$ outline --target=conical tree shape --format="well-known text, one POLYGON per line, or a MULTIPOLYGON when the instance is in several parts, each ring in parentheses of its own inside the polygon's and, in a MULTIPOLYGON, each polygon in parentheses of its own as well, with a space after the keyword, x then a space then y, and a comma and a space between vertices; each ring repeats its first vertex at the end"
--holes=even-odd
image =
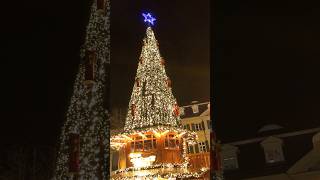
POLYGON ((153 31, 149 26, 146 31, 146 36, 143 41, 143 45, 137 70, 135 82, 129 104, 127 116, 124 129, 125 131, 136 130, 159 125, 177 127, 179 119, 178 108, 176 100, 172 93, 171 86, 171 82, 166 73, 163 59, 160 54, 158 44, 153 31))
POLYGON ((108 74, 107 67, 110 62, 109 11, 109 0, 94 0, 91 9, 91 14, 87 28, 86 40, 83 46, 81 55, 82 59, 74 85, 73 93, 67 114, 67 118, 61 132, 60 143, 55 174, 55 179, 59 180, 72 179, 109 179, 108 171, 109 155, 109 118, 104 107, 104 98, 106 79, 108 74), (90 60, 91 68, 87 69, 88 59, 90 60), (91 52, 92 57, 88 58, 87 52, 91 52), (91 78, 89 82, 88 77, 91 78))

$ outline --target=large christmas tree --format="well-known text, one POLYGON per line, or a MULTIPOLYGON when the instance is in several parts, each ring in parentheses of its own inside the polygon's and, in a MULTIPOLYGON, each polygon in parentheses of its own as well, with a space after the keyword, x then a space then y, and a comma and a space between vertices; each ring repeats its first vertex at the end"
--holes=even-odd
POLYGON ((110 62, 110 56, 109 17, 109 0, 94 0, 91 9, 91 14, 87 28, 86 38, 81 53, 81 61, 74 85, 73 93, 67 114, 67 118, 61 132, 60 143, 56 168, 55 178, 59 180, 72 179, 109 179, 108 171, 109 155, 109 116, 105 107, 105 100, 106 82, 108 74, 107 67, 110 62))
POLYGON ((139 129, 148 127, 161 126, 170 126, 174 127, 178 126, 179 116, 179 108, 175 98, 172 93, 171 86, 171 80, 167 75, 165 69, 165 61, 163 57, 161 57, 159 50, 159 45, 152 30, 151 26, 149 26, 146 31, 146 36, 143 41, 142 51, 140 56, 133 90, 129 104, 129 109, 125 124, 125 130, 139 129))
POLYGON ((160 55, 158 43, 151 27, 155 19, 149 14, 143 14, 148 25, 143 43, 141 54, 139 58, 138 66, 125 124, 123 132, 116 134, 111 137, 111 147, 119 152, 119 170, 115 171, 111 179, 127 179, 144 178, 148 179, 159 178, 183 178, 200 177, 207 171, 188 171, 189 158, 186 156, 187 152, 187 145, 195 143, 197 137, 196 133, 182 128, 179 122, 180 118, 178 105, 171 88, 171 80, 167 75, 165 69, 165 59, 160 55))

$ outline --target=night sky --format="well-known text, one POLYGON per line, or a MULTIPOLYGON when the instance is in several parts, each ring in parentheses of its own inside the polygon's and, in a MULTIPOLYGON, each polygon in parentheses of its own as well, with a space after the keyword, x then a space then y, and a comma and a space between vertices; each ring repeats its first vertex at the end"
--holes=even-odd
MULTIPOLYGON (((210 53, 213 67, 210 73, 214 75, 213 85, 216 102, 214 125, 220 139, 227 141, 256 136, 256 131, 265 124, 274 123, 279 124, 291 130, 319 126, 320 92, 319 82, 320 46, 319 6, 299 1, 256 1, 252 0, 232 1, 217 1, 212 5, 214 17, 213 22, 209 24, 209 0, 194 1, 144 0, 117 0, 112 2, 111 22, 112 63, 111 80, 112 106, 117 107, 127 106, 131 92, 145 29, 141 13, 149 9, 158 19, 154 28, 162 56, 166 59, 166 70, 173 82, 173 92, 179 104, 184 105, 193 100, 205 101, 209 100, 209 73, 210 53), (209 48, 209 41, 212 49, 211 54, 209 48), (211 27, 211 43, 209 27, 211 27)), ((86 25, 88 21, 90 1, 39 1, 12 2, 1 9, 1 44, 4 46, 0 54, 1 66, 1 116, 0 135, 1 145, 19 143, 55 145, 61 128, 72 92, 72 86, 79 62, 79 51, 84 39, 86 25)))
MULTIPOLYGON (((15 8, 14 14, 8 9, 2 12, 6 26, 2 29, 4 37, 5 48, 1 56, 2 68, 1 111, 3 124, 0 131, 3 144, 19 144, 56 145, 72 92, 73 83, 79 62, 79 52, 85 36, 85 28, 88 21, 90 1, 70 1, 38 2, 25 2, 15 8)), ((210 97, 210 73, 209 44, 210 40, 209 31, 209 0, 204 0, 200 3, 190 4, 183 1, 152 1, 146 0, 142 1, 123 0, 119 1, 112 1, 111 18, 111 44, 112 48, 111 57, 112 64, 111 69, 111 94, 113 107, 127 107, 131 93, 142 43, 146 28, 141 13, 149 10, 157 19, 154 31, 159 42, 161 55, 166 59, 166 70, 173 83, 173 92, 179 104, 185 105, 193 100, 208 101, 210 97)))
POLYGON ((194 100, 202 101, 209 101, 210 93, 210 54, 209 50, 210 46, 209 15, 209 0, 203 0, 198 3, 186 3, 182 0, 174 1, 167 0, 159 1, 142 0, 142 1, 123 0, 119 1, 112 1, 111 20, 112 18, 111 29, 111 54, 112 58, 111 75, 111 86, 112 103, 114 107, 127 107, 129 102, 134 82, 139 57, 141 52, 142 44, 142 40, 146 31, 146 26, 143 21, 142 12, 151 12, 157 19, 153 28, 156 37, 159 43, 160 53, 166 61, 166 70, 168 75, 172 81, 172 86, 173 93, 180 105, 185 105, 194 100))
POLYGON ((320 10, 318 5, 309 1, 278 1, 274 0, 264 1, 245 0, 241 1, 217 1, 215 5, 215 19, 213 24, 214 34, 213 48, 215 48, 212 55, 214 59, 213 68, 214 76, 214 95, 216 96, 215 123, 217 133, 224 142, 258 136, 256 131, 264 125, 273 123, 281 125, 289 131, 319 126, 320 120, 320 88, 319 84, 320 70, 320 33, 319 16, 320 10))

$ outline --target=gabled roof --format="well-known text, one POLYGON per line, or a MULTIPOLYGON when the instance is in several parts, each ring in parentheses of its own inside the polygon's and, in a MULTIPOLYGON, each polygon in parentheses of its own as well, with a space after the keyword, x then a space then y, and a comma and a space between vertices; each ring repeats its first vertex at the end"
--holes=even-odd
POLYGON ((271 137, 258 138, 250 140, 245 140, 232 143, 228 144, 236 146, 239 148, 238 160, 239 164, 239 168, 234 170, 229 170, 224 172, 224 177, 227 179, 245 179, 254 177, 258 177, 272 175, 284 173, 293 173, 301 171, 319 168, 320 164, 320 152, 314 153, 312 149, 313 149, 312 137, 320 130, 316 128, 308 130, 288 133, 282 134, 275 134, 271 137), (260 144, 261 142, 265 141, 269 142, 278 141, 279 139, 283 141, 283 153, 285 161, 272 164, 266 163, 264 151, 260 144), (309 163, 306 167, 303 166, 309 163), (315 161, 317 157, 318 161, 315 161))
POLYGON ((211 102, 207 102, 201 103, 193 102, 193 103, 189 105, 179 107, 185 112, 180 115, 180 117, 181 119, 194 117, 199 116, 201 116, 209 113, 210 115, 210 111, 208 107, 208 106, 210 103, 211 102), (193 106, 198 106, 198 112, 196 113, 193 112, 192 107, 193 106))

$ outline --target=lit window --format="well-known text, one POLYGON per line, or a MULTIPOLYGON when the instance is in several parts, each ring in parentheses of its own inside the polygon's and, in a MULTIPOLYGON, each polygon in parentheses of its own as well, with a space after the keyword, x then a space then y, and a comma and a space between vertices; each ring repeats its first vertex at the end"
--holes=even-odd
POLYGON ((151 134, 146 134, 144 138, 141 136, 137 136, 135 137, 133 142, 131 142, 131 149, 130 147, 131 152, 132 152, 149 151, 156 148, 156 138, 151 134))
POLYGON ((198 105, 192 105, 192 109, 193 113, 199 113, 198 105))
POLYGON ((165 144, 165 148, 174 149, 179 149, 179 139, 174 135, 176 134, 168 134, 166 135, 165 144))
POLYGON ((201 124, 195 124, 195 131, 200 131, 201 130, 200 125, 201 124))
POLYGON ((135 151, 143 151, 143 141, 135 141, 135 151))
POLYGON ((144 143, 144 150, 147 151, 152 149, 152 140, 145 140, 144 143))
POLYGON ((201 152, 206 152, 207 151, 205 142, 199 142, 200 153, 201 152))

